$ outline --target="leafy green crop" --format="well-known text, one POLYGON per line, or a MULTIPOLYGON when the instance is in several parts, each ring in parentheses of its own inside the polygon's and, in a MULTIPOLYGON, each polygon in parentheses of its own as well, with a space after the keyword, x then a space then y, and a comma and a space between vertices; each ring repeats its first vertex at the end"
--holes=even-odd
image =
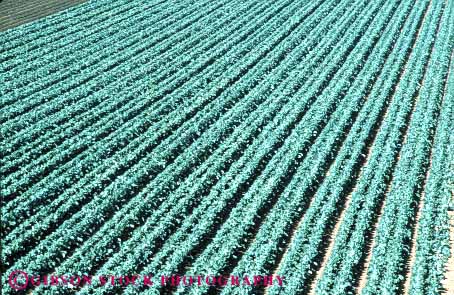
MULTIPOLYGON (((16 294, 8 279, 14 269, 42 275, 131 275, 136 274, 173 275, 284 275, 284 286, 243 285, 238 287, 190 286, 102 286, 91 283, 73 290, 78 294, 155 294, 173 292, 177 294, 309 294, 439 294, 450 251, 448 213, 454 180, 453 93, 454 3, 450 1, 379 0, 271 1, 249 0, 180 1, 170 0, 99 0, 88 2, 43 19, 0 33, 0 71, 1 197, 2 294, 16 294)), ((25 289, 36 294, 69 294, 68 286, 29 286, 25 289)))

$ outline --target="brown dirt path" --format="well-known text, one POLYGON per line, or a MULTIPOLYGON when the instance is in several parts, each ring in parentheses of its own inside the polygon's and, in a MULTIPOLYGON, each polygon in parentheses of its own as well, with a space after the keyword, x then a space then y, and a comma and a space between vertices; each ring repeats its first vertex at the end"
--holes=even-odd
POLYGON ((450 221, 450 239, 451 251, 451 255, 448 261, 446 269, 445 279, 442 283, 442 284, 446 291, 447 292, 443 294, 450 295, 454 295, 454 211, 449 211, 450 221))

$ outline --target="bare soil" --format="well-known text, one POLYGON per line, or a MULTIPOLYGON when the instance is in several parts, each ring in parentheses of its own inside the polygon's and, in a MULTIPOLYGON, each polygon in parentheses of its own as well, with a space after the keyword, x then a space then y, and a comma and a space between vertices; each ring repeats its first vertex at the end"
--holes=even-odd
POLYGON ((449 211, 450 221, 450 239, 451 251, 451 255, 448 261, 445 275, 445 279, 442 283, 444 288, 447 292, 443 294, 450 295, 454 295, 454 211, 449 211))

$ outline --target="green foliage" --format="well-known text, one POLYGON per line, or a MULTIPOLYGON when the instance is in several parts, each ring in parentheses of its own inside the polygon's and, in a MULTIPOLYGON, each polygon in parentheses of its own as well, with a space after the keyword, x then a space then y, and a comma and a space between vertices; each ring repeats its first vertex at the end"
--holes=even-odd
MULTIPOLYGON (((175 273, 208 274, 269 275, 279 267, 279 274, 288 278, 283 288, 270 288, 270 293, 296 294, 307 288, 320 268, 320 254, 346 199, 351 198, 320 281, 315 282, 318 294, 348 294, 354 292, 368 239, 383 200, 384 204, 364 294, 395 294, 405 278, 405 264, 415 218, 414 207, 424 191, 410 294, 437 294, 448 252, 447 210, 452 174, 445 174, 446 163, 452 161, 453 75, 448 76, 452 52, 453 4, 445 1, 370 1, 352 0, 300 1, 214 0, 92 1, 45 19, 0 34, 0 90, 2 151, 0 163, 2 204, 2 293, 13 294, 6 281, 12 270, 21 269, 30 273, 87 274, 175 273)), ((110 294, 116 290, 85 285, 78 294, 110 294)), ((223 289, 223 294, 256 294, 256 288, 248 286, 223 289)), ((39 287, 32 291, 37 294, 67 294, 68 289, 39 287)), ((163 292, 158 286, 149 289, 129 287, 122 291, 127 294, 163 292)), ((213 292, 205 286, 189 289, 175 289, 178 294, 213 292)))

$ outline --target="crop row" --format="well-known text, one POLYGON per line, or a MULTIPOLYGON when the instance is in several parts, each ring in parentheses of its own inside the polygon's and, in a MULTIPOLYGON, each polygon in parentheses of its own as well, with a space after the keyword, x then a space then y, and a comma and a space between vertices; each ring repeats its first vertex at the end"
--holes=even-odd
MULTIPOLYGON (((103 16, 110 13, 114 16, 117 8, 121 7, 125 8, 129 1, 117 1, 113 4, 106 5, 107 0, 90 2, 76 8, 71 8, 54 15, 38 20, 32 24, 25 25, 9 31, 2 33, 5 41, 0 52, 1 55, 0 60, 2 63, 6 61, 12 61, 17 53, 24 49, 24 47, 28 50, 40 50, 40 46, 46 43, 45 41, 59 43, 64 41, 65 36, 69 37, 75 33, 79 33, 85 29, 90 27, 90 24, 96 25, 98 22, 88 23, 86 28, 83 24, 95 17, 99 20, 104 20, 103 16)), ((156 8, 165 1, 154 1, 149 5, 156 8)), ((21 62, 19 60, 14 62, 21 62)))
MULTIPOLYGON (((233 273, 265 273, 268 268, 276 263, 276 257, 283 254, 282 247, 289 238, 288 232, 299 216, 304 216, 298 235, 304 230, 305 239, 311 242, 314 248, 320 250, 321 239, 332 216, 335 206, 339 201, 339 196, 343 194, 351 183, 358 166, 371 139, 375 127, 380 124, 380 116, 387 103, 388 98, 400 70, 398 58, 402 64, 404 57, 389 49, 380 54, 390 53, 389 59, 384 59, 378 53, 370 64, 365 67, 364 72, 372 80, 358 82, 353 87, 354 91, 348 95, 354 98, 347 106, 340 106, 347 114, 338 114, 343 120, 350 119, 352 125, 356 106, 361 106, 361 102, 355 101, 359 97, 368 97, 354 124, 349 128, 337 121, 330 121, 310 151, 305 161, 315 167, 306 167, 299 176, 292 179, 295 187, 288 187, 269 217, 266 223, 262 225, 253 245, 249 247, 245 255, 233 273), (336 141, 340 141, 346 128, 350 130, 347 137, 333 163, 325 177, 321 179, 317 168, 326 165, 326 159, 332 159, 336 150, 331 147, 336 141), (322 182, 309 207, 307 196, 312 194, 311 186, 315 183, 322 182), (382 72, 374 84, 374 78, 382 66, 385 62, 382 72), (260 257, 252 257, 260 252, 260 257), (375 85, 369 90, 368 85, 375 85), (325 210, 319 211, 323 205, 325 210), (301 210, 308 207, 307 212, 301 210)), ((394 47, 409 51, 411 47, 411 38, 407 39, 402 37, 394 47)), ((307 285, 307 280, 317 267, 314 263, 310 270, 302 271, 301 275, 306 275, 304 280, 298 279, 298 284, 302 286, 307 285)), ((404 18, 393 27, 387 29, 388 42, 392 42, 392 28, 395 32, 404 22, 404 18)), ((225 294, 236 293, 244 293, 252 288, 246 286, 246 290, 229 289, 225 294)), ((415 9, 408 18, 412 19, 413 15, 422 12, 415 9)), ((411 29, 415 31, 414 25, 411 29)))
MULTIPOLYGON (((189 294, 392 294, 438 294, 449 251, 448 207, 453 173, 446 173, 446 163, 452 161, 453 67, 454 4, 447 1, 278 0, 152 1, 92 1, 39 21, 0 34, 4 45, 0 50, 0 91, 2 148, 0 153, 2 280, 3 294, 16 293, 6 283, 13 269, 39 274, 118 275, 142 274, 169 275, 278 275, 286 278, 284 286, 197 287, 131 286, 126 287, 86 285, 72 291, 79 294, 158 294, 162 293, 189 294)), ((22 291, 37 294, 67 294, 67 287, 38 286, 22 291)))
MULTIPOLYGON (((193 131, 189 132, 186 132, 186 134, 191 135, 195 135, 193 134, 197 132, 196 128, 194 128, 193 131)), ((299 23, 295 23, 297 24, 292 24, 291 23, 290 28, 293 27, 299 23)), ((191 120, 190 122, 185 125, 188 125, 194 122, 194 120, 191 120)), ((141 161, 141 163, 146 163, 147 158, 143 160, 145 161, 141 161)), ((283 52, 285 52, 286 48, 284 48, 286 47, 282 48, 283 52)), ((131 159, 125 158, 127 159, 124 159, 126 162, 131 159)), ((304 19, 304 15, 301 15, 301 19, 304 19)), ((279 60, 279 56, 274 57, 278 60, 279 60)), ((297 42, 293 42, 289 44, 294 44, 297 42)), ((207 117, 207 115, 205 113, 203 116, 207 117)), ((170 154, 171 156, 171 152, 166 153, 169 155, 170 154)), ((137 170, 133 170, 132 172, 137 172, 137 170)), ((295 36, 295 41, 298 40, 295 36)), ((146 166, 145 166, 144 168, 150 168, 146 166)), ((271 60, 271 65, 273 65, 272 61, 271 60)), ((197 117, 201 117, 203 115, 201 115, 197 117)), ((183 127, 182 130, 185 130, 183 127)), ((182 144, 180 141, 180 145, 182 144)), ((163 145, 166 147, 168 146, 163 145)), ((158 165, 161 166, 162 164, 158 165)), ((301 31, 303 31, 302 28, 301 31)), ((276 39, 279 40, 279 38, 276 39)), ((272 42, 271 45, 273 44, 272 42)), ((208 111, 207 113, 209 113, 208 111)), ((213 115, 212 113, 211 115, 213 115)), ((176 138, 175 136, 174 138, 176 138)), ((159 154, 158 152, 157 154, 159 154)), ((150 164, 149 162, 148 164, 150 164)), ((253 104, 252 105, 253 107, 253 104)), ((222 105, 221 106, 222 108, 222 105)), ((177 146, 178 148, 178 145, 177 146)))
MULTIPOLYGON (((41 169, 36 171, 36 175, 43 176, 43 171, 49 170, 53 163, 66 164, 67 167, 70 163, 65 163, 65 159, 79 155, 70 153, 81 146, 93 148, 99 147, 103 148, 103 144, 90 145, 91 142, 96 143, 108 135, 129 136, 122 131, 135 123, 140 128, 134 134, 140 134, 149 128, 148 124, 153 123, 152 118, 156 118, 158 122, 176 116, 188 119, 188 116, 205 107, 207 103, 213 100, 216 96, 220 95, 227 85, 232 84, 239 80, 244 74, 248 70, 256 64, 260 57, 270 51, 270 47, 263 47, 257 53, 245 61, 239 60, 241 68, 235 67, 229 63, 228 54, 221 62, 226 66, 230 66, 231 72, 227 72, 228 75, 237 73, 228 78, 222 75, 214 79, 207 90, 204 82, 191 83, 185 87, 180 87, 174 95, 166 95, 169 104, 163 104, 153 112, 146 110, 153 106, 153 101, 149 99, 145 99, 147 94, 142 94, 141 99, 128 107, 134 106, 129 112, 124 110, 115 114, 117 121, 112 121, 112 117, 110 117, 111 127, 102 120, 102 125, 95 124, 91 130, 91 128, 84 131, 83 136, 73 137, 61 147, 69 155, 66 157, 56 157, 51 154, 43 156, 40 162, 35 162, 28 167, 38 167, 41 169), (182 113, 180 109, 175 109, 184 99, 188 95, 192 96, 191 100, 186 101, 184 110, 187 113, 182 113), (173 116, 163 117, 166 112, 170 112, 173 116), (135 116, 139 117, 134 120, 130 120, 135 116), (121 113, 125 117, 118 117, 121 113), (85 138, 86 142, 79 140, 85 138), (145 127, 144 122, 149 122, 145 127), (113 134, 109 134, 114 131, 118 131, 113 134), (50 161, 45 161, 48 159, 53 159, 50 161), (41 163, 46 163, 43 167, 41 163), (205 89, 205 93, 201 92, 205 89), (98 131, 100 135, 96 135, 98 131)), ((234 46, 233 50, 230 54, 238 56, 238 54, 247 52, 247 47, 234 46)), ((209 73, 199 73, 199 75, 205 74, 201 79, 212 79, 213 72, 217 71, 216 67, 211 65, 209 73)), ((119 94, 125 95, 132 94, 132 99, 139 91, 129 87, 119 94), (131 93, 125 92, 129 90, 131 93)), ((234 45, 230 42, 221 47, 224 51, 234 45)), ((202 67, 205 63, 207 57, 202 57, 201 63, 195 64, 202 67)), ((198 77, 191 77, 189 72, 185 78, 193 81, 198 77)), ((167 124, 168 128, 159 132, 168 132, 172 130, 171 125, 167 124)), ((250 45, 253 49, 255 38, 251 38, 250 45)), ((17 191, 19 188, 11 186, 9 191, 17 191)), ((264 38, 266 32, 257 36, 257 38, 264 38)), ((94 155, 86 152, 78 156, 94 155)), ((271 21, 267 29, 271 29, 273 24, 271 21)), ((33 177, 33 173, 28 173, 28 178, 33 177)), ((262 18, 260 22, 265 22, 268 18, 262 18)), ((171 87, 176 85, 172 83, 168 87, 172 89, 171 87)), ((22 182, 29 180, 22 178, 22 182)), ((164 94, 160 92, 159 96, 163 96, 164 94)), ((58 149, 52 152, 60 152, 58 149)), ((19 181, 16 185, 21 185, 19 181)), ((200 68, 196 67, 194 71, 200 68)), ((257 81, 248 81, 254 83, 257 81)), ((110 142, 112 137, 109 138, 110 142)), ((54 171, 60 173, 60 171, 54 171)))
MULTIPOLYGON (((168 228, 170 225, 169 223, 172 219, 177 220, 181 220, 182 217, 178 217, 181 215, 174 215, 176 214, 180 214, 185 211, 184 208, 190 207, 192 203, 198 201, 193 199, 198 197, 195 195, 193 190, 190 195, 186 197, 187 194, 179 189, 176 193, 166 198, 165 203, 167 204, 166 208, 171 208, 170 212, 162 211, 161 212, 161 208, 148 219, 149 221, 154 223, 159 224, 159 227, 153 231, 153 233, 147 235, 147 240, 150 241, 146 244, 149 245, 153 242, 151 241, 156 241, 157 238, 162 239, 164 235, 168 234, 168 228), (161 217, 164 216, 169 221, 160 221, 155 219, 161 217), (179 195, 184 195, 184 198, 178 198, 179 195), (178 202, 180 204, 175 206, 174 202, 178 202), (166 227, 167 230, 163 232, 166 227)), ((128 261, 128 265, 134 265, 134 261, 138 263, 145 257, 145 253, 141 252, 135 251, 134 256, 141 260, 134 259, 130 264, 128 261)), ((299 111, 302 107, 295 107, 295 105, 287 106, 287 111, 283 112, 278 116, 288 116, 289 106, 291 110, 299 111)), ((256 144, 260 142, 254 142, 253 146, 249 147, 247 153, 249 157, 253 154, 253 151, 257 149, 260 145, 256 144)), ((225 187, 225 179, 232 179, 236 175, 231 173, 229 169, 229 176, 225 176, 228 178, 223 178, 225 177, 221 176, 221 181, 225 187)), ((144 232, 138 234, 131 240, 137 240, 144 237, 142 236, 147 233, 144 232)), ((141 228, 141 232, 152 226, 147 221, 147 224, 141 228)), ((275 137, 264 134, 266 135, 261 136, 261 142, 266 138, 273 138, 275 137)), ((203 186, 203 182, 197 184, 198 190, 200 190, 203 186)), ((240 171, 242 166, 240 166, 234 170, 236 174, 240 171)), ((271 126, 267 126, 262 132, 265 133, 266 130, 270 130, 271 126)), ((242 164, 240 165, 244 165, 244 160, 248 159, 242 157, 240 161, 242 164)), ((266 154, 268 148, 263 151, 262 156, 266 154)), ((274 119, 274 123, 279 122, 278 118, 274 119)), ((118 256, 116 260, 120 259, 121 262, 122 256, 118 256)), ((191 184, 192 178, 186 183, 191 184)), ((282 136, 277 136, 274 138, 282 138, 282 136)), ((125 250, 130 249, 130 247, 125 247, 125 250)), ((267 111, 273 111, 274 108, 270 108, 272 109, 267 111)), ((251 131, 256 129, 254 126, 251 131)), ((129 239, 128 244, 132 243, 129 239)), ((240 127, 239 130, 245 130, 240 127)), ((218 161, 223 158, 219 159, 214 158, 218 161)), ((145 249, 150 250, 150 247, 145 249)), ((151 254, 148 251, 147 255, 151 254)), ((231 157, 224 157, 228 159, 231 157)), ((194 191, 199 194, 200 192, 194 191)), ((282 101, 280 99, 276 101, 282 101)), ((102 246, 105 243, 101 243, 102 246)), ((97 251, 93 251, 93 254, 97 251)), ((272 142, 270 142, 271 147, 272 142)), ((210 168, 211 166, 213 164, 210 164, 210 168)), ((172 228, 173 226, 175 224, 172 224, 172 228)), ((216 185, 219 187, 219 184, 216 185)), ((127 255, 127 252, 124 254, 127 255)), ((272 129, 273 131, 275 127, 272 129)), ((209 160, 206 161, 210 162, 209 160)), ((127 257, 131 258, 130 256, 127 257)), ((244 125, 247 126, 249 125, 244 125)), ((231 145, 226 145, 229 146, 231 145)))
POLYGON ((387 184, 392 176, 392 171, 402 144, 403 140, 419 86, 417 81, 422 81, 424 76, 426 67, 432 51, 432 44, 423 41, 425 37, 435 33, 442 13, 442 5, 430 7, 424 19, 422 27, 404 74, 396 87, 393 100, 389 108, 388 117, 378 134, 371 151, 371 156, 363 170, 351 197, 351 202, 345 213, 344 218, 336 237, 332 254, 324 271, 322 278, 317 287, 320 292, 341 294, 347 290, 354 288, 353 281, 356 268, 361 265, 365 250, 365 236, 371 229, 375 215, 384 197, 387 184), (427 57, 423 60, 421 56, 427 57))
POLYGON ((444 9, 444 14, 437 28, 437 38, 433 48, 433 52, 423 84, 419 91, 418 102, 409 125, 408 134, 402 148, 396 168, 394 172, 390 190, 386 197, 386 204, 378 226, 376 240, 371 262, 369 267, 367 283, 363 294, 383 294, 384 289, 389 294, 397 294, 404 278, 401 274, 404 272, 405 258, 409 256, 410 244, 412 237, 412 223, 414 222, 416 209, 423 186, 429 160, 433 137, 441 106, 446 104, 442 102, 444 86, 449 68, 449 61, 453 47, 449 42, 449 32, 452 32, 452 19, 454 10, 444 9))
MULTIPOLYGON (((7 147, 12 150, 16 147, 21 147, 23 141, 34 142, 25 148, 21 148, 4 158, 10 162, 5 166, 5 170, 11 172, 16 168, 22 166, 26 171, 29 166, 47 162, 49 155, 41 157, 38 162, 33 160, 32 164, 26 163, 42 155, 53 146, 61 144, 66 139, 71 139, 80 132, 85 132, 91 131, 91 134, 96 136, 96 140, 99 140, 110 133, 106 133, 101 137, 95 135, 96 131, 103 135, 102 126, 106 127, 106 122, 111 122, 121 114, 130 119, 137 115, 137 110, 141 101, 145 100, 148 105, 153 104, 162 97, 162 93, 156 94, 148 92, 148 85, 149 81, 143 81, 140 77, 147 74, 150 70, 150 66, 146 62, 153 57, 147 53, 143 58, 138 60, 137 64, 133 63, 129 66, 138 66, 137 71, 121 84, 114 88, 108 88, 103 91, 96 92, 86 100, 78 101, 76 105, 66 111, 62 111, 52 116, 47 120, 39 123, 39 128, 28 128, 31 132, 24 131, 15 136, 7 147), (126 100, 122 99, 106 100, 106 96, 109 97, 115 90, 117 95, 121 95, 126 94, 126 100), (44 136, 39 137, 39 130, 45 130, 49 128, 54 128, 50 130, 44 136), (154 100, 146 100, 146 96, 151 96, 154 100), (62 128, 56 128, 61 124, 63 124, 62 128), (39 142, 33 140, 39 138, 39 142)), ((174 100, 170 99, 160 104, 159 109, 167 112, 173 110, 177 104, 174 100)), ((162 69, 159 79, 163 79, 170 72, 162 69)), ((235 43, 230 43, 226 44, 219 44, 225 46, 226 50, 235 48, 228 47, 235 43)), ((199 66, 204 66, 204 59, 195 59, 201 62, 199 66)), ((188 58, 195 58, 199 55, 188 55, 188 58)), ((142 101, 141 109, 145 107, 142 101)), ((200 54, 198 50, 194 53, 200 54)), ((15 177, 15 175, 11 175, 8 177, 15 177)), ((129 120, 124 120, 125 124, 129 120)), ((116 127, 120 127, 121 123, 116 127)), ((218 39, 216 41, 222 41, 218 39)))
MULTIPOLYGON (((31 74, 23 71, 27 69, 39 69, 38 65, 44 66, 47 63, 58 61, 58 58, 68 58, 68 47, 78 50, 83 49, 86 44, 85 39, 96 37, 101 40, 100 36, 106 36, 107 31, 113 34, 114 30, 108 29, 110 25, 123 25, 122 21, 126 20, 130 17, 136 17, 139 11, 139 7, 143 10, 147 8, 157 10, 157 6, 143 7, 144 3, 138 2, 136 7, 132 7, 125 1, 117 1, 113 4, 96 7, 89 12, 85 13, 83 18, 79 18, 75 17, 76 23, 65 22, 61 22, 57 31, 54 25, 48 28, 43 28, 37 32, 41 33, 33 39, 28 36, 28 41, 33 45, 26 48, 28 54, 20 59, 13 59, 1 62, 1 71, 4 72, 4 82, 13 82, 13 77, 20 77, 20 74, 31 74), (50 42, 55 42, 54 46, 48 46, 50 42)), ((16 45, 8 54, 10 55, 23 53, 24 47, 16 45)), ((183 9, 187 6, 187 2, 182 2, 181 9, 183 9)), ((170 10, 165 10, 166 14, 170 13, 170 10)), ((173 2, 168 4, 176 5, 173 2)), ((24 40, 24 37, 17 40, 24 40)), ((161 12, 158 16, 162 17, 161 12)), ((21 80, 15 82, 21 82, 21 80)))
POLYGON ((454 87, 453 63, 451 62, 450 74, 446 81, 442 109, 434 141, 432 161, 429 178, 424 191, 424 205, 421 216, 417 242, 416 256, 411 279, 411 288, 410 292, 413 294, 437 294, 441 288, 440 283, 444 276, 444 270, 448 257, 453 254, 449 254, 449 217, 447 213, 452 202, 449 187, 454 179, 453 174, 448 172, 453 170, 453 157, 448 152, 454 149, 454 144, 452 132, 450 132, 450 122, 454 116, 453 101, 454 97, 453 93, 454 87))
MULTIPOLYGON (((174 121, 184 121, 185 116, 184 115, 186 114, 179 114, 181 118, 174 118, 172 115, 171 119, 174 121)), ((168 125, 172 125, 168 123, 169 119, 168 117, 167 119, 160 122, 168 125)), ((209 98, 213 95, 209 93, 208 93, 207 97, 209 98)), ((158 127, 162 127, 162 125, 160 126, 155 126, 158 127)), ((139 130, 136 132, 140 132, 140 128, 139 130)), ((223 105, 218 106, 220 107, 223 105)), ((158 138, 160 137, 155 136, 158 138)), ((112 142, 115 143, 115 142, 116 141, 112 142)), ((135 146, 131 147, 134 148, 134 147, 135 146)), ((139 142, 141 141, 136 141, 139 142)), ((101 143, 104 144, 106 143, 101 143)), ((140 121, 139 123, 141 123, 140 121)), ((128 135, 127 133, 126 135, 128 135)))
MULTIPOLYGON (((232 211, 228 214, 228 218, 214 234, 212 241, 201 254, 196 256, 192 266, 188 271, 191 273, 208 272, 216 274, 223 271, 231 256, 236 257, 231 251, 239 251, 252 228, 253 225, 262 223, 256 221, 267 214, 266 208, 271 207, 280 193, 280 189, 286 186, 286 182, 292 177, 303 160, 308 147, 318 136, 318 131, 322 129, 327 120, 326 116, 335 106, 334 102, 340 99, 348 81, 347 77, 355 76, 354 71, 359 71, 358 67, 361 54, 367 54, 367 46, 362 47, 361 43, 373 46, 365 37, 353 50, 339 71, 330 81, 328 88, 324 90, 322 95, 296 125, 281 147, 275 154, 263 171, 239 200, 231 205, 232 211), (349 62, 350 58, 356 62, 349 62)), ((192 257, 194 250, 198 248, 199 241, 211 240, 211 236, 207 236, 207 229, 217 227, 218 212, 223 210, 223 205, 228 204, 231 192, 222 192, 221 197, 217 196, 215 204, 210 198, 204 199, 202 205, 196 208, 197 213, 184 220, 184 223, 173 236, 167 240, 160 251, 155 256, 151 264, 142 270, 146 272, 161 273, 171 273, 180 270, 181 265, 187 257, 192 257), (169 252, 169 245, 178 245, 177 250, 169 252), (193 223, 198 220, 197 224, 193 223)), ((308 83, 308 88, 302 87, 299 93, 303 92, 305 97, 310 97, 314 92, 310 90, 312 85, 308 83)), ((371 21, 374 11, 372 10, 364 16, 363 22, 371 21)), ((364 24, 357 26, 357 30, 364 30, 364 24)), ((195 292, 202 292, 203 288, 196 288, 195 292)))
MULTIPOLYGON (((89 46, 85 50, 79 51, 83 54, 94 47, 96 54, 82 58, 71 58, 75 54, 67 54, 68 58, 63 58, 57 61, 57 65, 52 68, 53 63, 46 64, 43 70, 43 79, 39 79, 39 70, 32 71, 32 75, 38 74, 37 80, 32 87, 27 87, 27 91, 18 91, 19 88, 12 86, 13 92, 5 95, 4 101, 13 100, 19 102, 6 108, 5 117, 1 120, 7 122, 3 128, 9 133, 16 133, 20 127, 32 124, 41 118, 40 110, 44 116, 53 114, 63 106, 68 107, 74 102, 92 92, 106 87, 112 83, 112 79, 118 79, 119 74, 125 74, 133 59, 137 60, 144 51, 151 50, 155 54, 163 52, 171 47, 172 42, 177 42, 188 35, 189 27, 204 19, 209 18, 211 11, 212 13, 224 3, 220 1, 203 12, 198 11, 196 6, 194 11, 175 13, 166 21, 159 22, 161 14, 156 15, 157 20, 152 17, 141 17, 142 21, 135 26, 131 25, 103 41, 87 39, 89 46), (73 61, 78 61, 78 63, 66 69, 73 61), (14 126, 14 130, 9 130, 8 126, 14 126), (60 102, 56 105, 49 102, 60 102), (156 21, 157 26, 151 25, 156 21), (106 77, 105 72, 111 73, 106 77), (141 42, 146 38, 148 42, 141 42), (109 50, 103 49, 108 46, 109 50), (76 90, 77 96, 73 95, 76 90), (181 35, 176 33, 182 31, 181 35)), ((201 9, 207 2, 201 2, 201 9)), ((149 12, 152 16, 153 10, 149 12)))

